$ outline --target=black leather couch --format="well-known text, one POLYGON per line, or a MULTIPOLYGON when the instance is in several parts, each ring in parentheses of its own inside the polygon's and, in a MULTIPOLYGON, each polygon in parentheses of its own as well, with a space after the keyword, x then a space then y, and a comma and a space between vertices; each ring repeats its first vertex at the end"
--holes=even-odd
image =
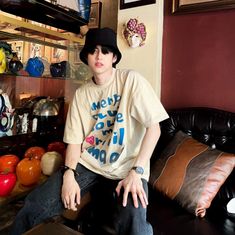
MULTIPOLYGON (((235 196, 235 173, 234 169, 221 188, 212 202, 210 207, 207 211, 205 217, 201 218, 197 217, 183 208, 174 200, 169 199, 155 189, 149 183, 149 192, 148 221, 152 224, 154 231, 154 235, 235 235, 235 215, 226 213, 226 205, 229 200, 235 196)), ((226 152, 235 153, 235 113, 233 113, 217 109, 196 107, 198 108, 187 108, 168 111, 170 118, 161 123, 161 136, 151 158, 151 166, 153 166, 163 150, 179 130, 191 136, 198 141, 226 152)), ((83 232, 86 234, 115 235, 110 226, 106 223, 109 218, 109 208, 105 208, 106 202, 104 195, 114 192, 108 188, 101 189, 100 188, 93 192, 95 196, 92 196, 92 200, 88 200, 85 207, 82 207, 79 219, 75 219, 75 224, 67 221, 67 225, 75 228, 79 227, 79 231, 83 232)), ((70 210, 66 217, 71 218, 70 210)))
MULTIPOLYGON (((235 234, 235 219, 233 214, 228 214, 226 210, 226 205, 229 200, 235 196, 235 173, 234 170, 220 189, 207 212, 205 217, 199 218, 183 209, 176 201, 168 199, 150 186, 149 197, 148 218, 153 226, 155 235, 230 235, 235 234)), ((217 109, 196 107, 198 108, 187 108, 168 111, 170 118, 161 123, 161 127, 162 133, 160 139, 151 159, 152 163, 153 164, 167 144, 179 130, 184 132, 201 142, 226 152, 235 153, 235 113, 233 113, 217 109)))

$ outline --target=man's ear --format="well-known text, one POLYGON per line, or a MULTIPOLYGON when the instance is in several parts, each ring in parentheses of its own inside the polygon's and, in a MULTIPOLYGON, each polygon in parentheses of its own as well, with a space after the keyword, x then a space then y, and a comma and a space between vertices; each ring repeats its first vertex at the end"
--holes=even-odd
POLYGON ((113 65, 117 60, 117 56, 115 54, 113 57, 113 65))

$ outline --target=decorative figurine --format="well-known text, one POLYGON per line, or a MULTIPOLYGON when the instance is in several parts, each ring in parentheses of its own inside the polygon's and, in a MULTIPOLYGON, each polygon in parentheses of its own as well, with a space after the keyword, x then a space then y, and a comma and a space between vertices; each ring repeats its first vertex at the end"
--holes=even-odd
POLYGON ((6 67, 7 62, 4 50, 3 48, 0 48, 0 72, 1 74, 5 72, 6 70, 6 69, 7 65, 6 67))
POLYGON ((0 91, 0 136, 8 135, 6 136, 12 135, 12 131, 11 128, 13 127, 14 121, 14 110, 11 105, 8 95, 1 90, 0 91))
POLYGON ((135 19, 130 19, 124 26, 123 35, 127 42, 130 47, 135 48, 142 46, 145 44, 146 36, 147 34, 145 25, 142 23, 138 23, 138 19, 134 18, 135 19))
POLYGON ((7 72, 7 68, 8 60, 10 60, 12 57, 12 52, 11 45, 6 42, 2 41, 0 41, 0 74, 3 73, 7 72))
POLYGON ((13 56, 9 63, 8 67, 9 67, 10 72, 14 73, 12 74, 17 74, 17 72, 21 70, 22 68, 23 70, 23 66, 22 62, 18 59, 18 57, 16 53, 13 53, 13 56))

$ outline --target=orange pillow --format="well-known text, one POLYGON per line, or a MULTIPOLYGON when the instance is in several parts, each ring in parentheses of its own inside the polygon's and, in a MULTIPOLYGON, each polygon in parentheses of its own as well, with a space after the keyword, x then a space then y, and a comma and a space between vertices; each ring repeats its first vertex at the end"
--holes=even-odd
POLYGON ((166 196, 179 202, 181 206, 197 216, 204 217, 206 213, 206 209, 210 207, 212 201, 222 185, 233 170, 235 163, 235 155, 233 154, 222 152, 216 149, 212 149, 208 146, 199 142, 181 131, 179 131, 163 152, 160 157, 154 164, 151 169, 150 182, 156 189, 166 195, 166 196))

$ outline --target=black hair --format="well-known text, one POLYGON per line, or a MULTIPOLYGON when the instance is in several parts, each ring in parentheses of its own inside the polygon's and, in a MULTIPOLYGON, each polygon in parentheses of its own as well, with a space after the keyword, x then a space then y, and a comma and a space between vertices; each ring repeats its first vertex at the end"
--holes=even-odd
MULTIPOLYGON (((114 49, 113 48, 109 46, 101 45, 101 50, 103 54, 107 54, 111 52, 115 54, 114 49)), ((98 47, 95 46, 91 46, 87 48, 87 54, 93 54, 94 53, 96 48, 98 47)))
MULTIPOLYGON (((113 52, 114 56, 117 56, 116 50, 112 47, 103 45, 101 45, 101 50, 103 54, 107 54, 111 52, 112 54, 113 52)), ((97 46, 89 46, 88 48, 87 46, 86 53, 86 59, 88 56, 88 54, 94 54, 95 50, 96 50, 97 46)))

